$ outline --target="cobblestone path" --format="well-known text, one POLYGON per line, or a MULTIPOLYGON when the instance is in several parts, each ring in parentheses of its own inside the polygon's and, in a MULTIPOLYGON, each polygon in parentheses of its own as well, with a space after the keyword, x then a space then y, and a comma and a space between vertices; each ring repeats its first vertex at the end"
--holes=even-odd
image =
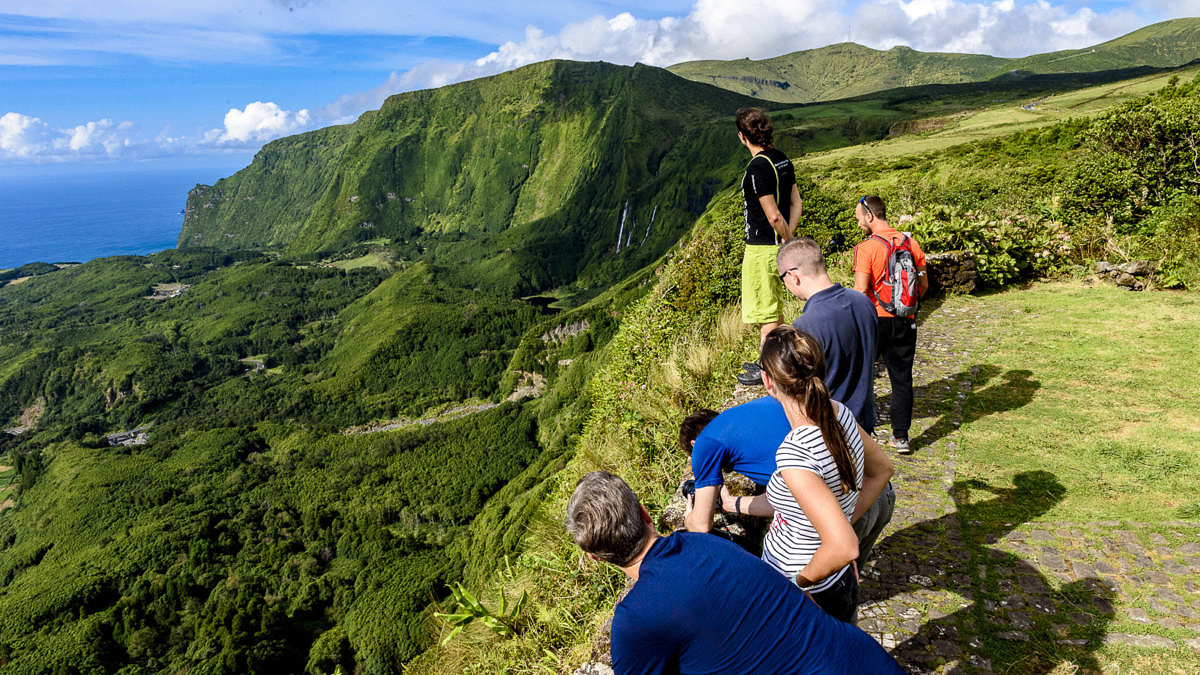
MULTIPOLYGON (((959 427, 973 382, 997 375, 988 371, 986 337, 1005 333, 1008 317, 992 315, 982 302, 954 298, 933 309, 919 328, 914 377, 914 455, 890 454, 897 470, 893 482, 897 495, 895 517, 861 571, 860 627, 875 637, 912 672, 1115 672, 1094 653, 1103 645, 1118 644, 1146 652, 1148 672, 1186 672, 1173 667, 1154 667, 1154 657, 1166 650, 1200 650, 1200 526, 1193 523, 1048 522, 1036 520, 1066 493, 1053 475, 1039 471, 1017 475, 1009 485, 991 485, 956 478, 959 427)), ((882 428, 887 430, 888 379, 885 373, 875 381, 882 428)))

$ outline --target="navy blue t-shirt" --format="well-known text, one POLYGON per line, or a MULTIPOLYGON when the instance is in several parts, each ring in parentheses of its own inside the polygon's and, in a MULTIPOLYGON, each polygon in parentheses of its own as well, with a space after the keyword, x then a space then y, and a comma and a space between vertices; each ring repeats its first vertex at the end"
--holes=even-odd
POLYGON ((859 425, 869 432, 873 432, 876 422, 875 402, 873 391, 874 364, 877 342, 877 313, 871 300, 860 292, 836 284, 809 297, 804 307, 802 315, 793 322, 794 327, 812 335, 821 346, 825 356, 827 371, 824 380, 832 398, 846 405, 854 415, 859 425))
POLYGON ((682 675, 715 673, 744 674, 864 673, 887 674, 904 672, 874 639, 856 627, 831 617, 806 597, 802 591, 763 562, 732 543, 709 534, 681 532, 656 540, 642 561, 637 582, 617 607, 613 618, 611 645, 614 671, 618 675, 650 673, 678 673, 682 675))
POLYGON ((781 404, 771 397, 767 396, 726 410, 711 421, 698 436, 693 447, 691 462, 696 489, 723 484, 722 470, 736 471, 765 486, 776 469, 775 454, 780 444, 791 429, 781 404))

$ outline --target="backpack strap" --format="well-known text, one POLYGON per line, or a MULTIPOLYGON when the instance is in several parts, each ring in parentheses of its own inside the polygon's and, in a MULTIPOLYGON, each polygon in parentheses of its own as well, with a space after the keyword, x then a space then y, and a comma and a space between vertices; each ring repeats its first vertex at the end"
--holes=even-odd
MULTIPOLYGON (((779 182, 780 183, 778 171, 774 163, 765 152, 755 155, 750 161, 750 163, 761 157, 767 160, 770 167, 771 167, 776 179, 775 192, 775 198, 778 206, 780 198, 779 188, 780 188, 779 182)), ((747 171, 750 164, 748 162, 747 171)))
MULTIPOLYGON (((876 234, 872 234, 870 238, 877 240, 885 246, 885 260, 883 268, 883 272, 879 279, 875 281, 873 285, 876 286, 883 283, 890 275, 889 265, 891 253, 895 246, 892 242, 885 238, 876 234)), ((874 286, 872 290, 878 299, 878 291, 874 286)))

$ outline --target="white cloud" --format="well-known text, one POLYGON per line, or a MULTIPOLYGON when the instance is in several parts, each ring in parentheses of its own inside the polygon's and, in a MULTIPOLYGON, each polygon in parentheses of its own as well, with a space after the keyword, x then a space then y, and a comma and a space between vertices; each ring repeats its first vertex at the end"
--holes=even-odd
POLYGON ((14 112, 9 112, 0 117, 0 150, 5 156, 25 158, 33 156, 45 150, 50 144, 52 136, 48 127, 38 118, 14 112))
POLYGON ((976 53, 1007 57, 1016 57, 1061 50, 1082 48, 1114 38, 1146 23, 1146 19, 1126 10, 1115 10, 1100 14, 1088 7, 1076 8, 1064 5, 1053 5, 1045 0, 1024 1, 998 0, 991 2, 969 2, 958 0, 874 0, 859 5, 850 24, 853 41, 883 49, 902 44, 923 51, 976 53))
POLYGON ((116 122, 107 118, 82 123, 68 128, 54 129, 38 118, 10 111, 0 117, 0 158, 26 162, 53 162, 89 159, 143 159, 183 154, 222 154, 255 150, 264 143, 279 137, 307 129, 313 124, 314 118, 308 110, 293 112, 281 109, 276 103, 259 101, 248 104, 244 109, 230 109, 225 117, 224 127, 196 136, 173 136, 165 129, 152 139, 139 138, 134 124, 128 121, 116 122))
POLYGON ((815 0, 757 0, 751 13, 743 4, 724 0, 696 0, 688 15, 645 21, 625 11, 612 17, 596 16, 566 25, 554 35, 533 26, 526 28, 523 39, 506 42, 493 52, 471 62, 430 61, 389 80, 390 85, 410 89, 425 86, 434 87, 495 73, 547 59, 602 60, 620 64, 644 63, 665 66, 689 60, 710 59, 765 58, 844 41, 848 29, 850 40, 882 50, 902 44, 924 51, 982 53, 999 56, 1017 56, 1092 45, 1118 36, 1147 21, 1127 10, 1114 10, 1101 14, 1089 8, 1072 5, 1053 5, 1046 0, 997 0, 981 2, 966 0, 868 0, 851 11, 846 5, 815 0))
POLYGON ((89 122, 77 126, 70 130, 67 145, 69 149, 80 153, 95 154, 111 157, 119 156, 122 151, 133 146, 134 142, 130 135, 134 125, 127 121, 116 125, 109 119, 102 119, 98 121, 89 122))
POLYGON ((265 142, 306 128, 312 120, 310 113, 306 108, 295 113, 281 109, 276 103, 256 101, 247 105, 244 110, 230 109, 224 117, 224 132, 217 137, 218 142, 265 142))
POLYGON ((143 149, 144 142, 136 140, 134 125, 130 122, 114 123, 110 118, 87 122, 67 129, 52 129, 38 118, 14 112, 9 112, 0 117, 0 157, 36 160, 62 160, 86 158, 115 158, 129 155, 143 149))
POLYGON ((507 69, 549 58, 567 58, 583 60, 601 60, 626 64, 640 62, 660 66, 696 59, 762 58, 822 45, 845 24, 842 15, 827 8, 832 4, 808 0, 762 0, 756 5, 752 20, 743 6, 722 0, 698 0, 689 15, 655 20, 637 19, 627 12, 608 18, 599 16, 565 26, 558 35, 548 35, 534 27, 526 28, 525 40, 507 42, 496 51, 475 61, 474 68, 486 72, 507 69))

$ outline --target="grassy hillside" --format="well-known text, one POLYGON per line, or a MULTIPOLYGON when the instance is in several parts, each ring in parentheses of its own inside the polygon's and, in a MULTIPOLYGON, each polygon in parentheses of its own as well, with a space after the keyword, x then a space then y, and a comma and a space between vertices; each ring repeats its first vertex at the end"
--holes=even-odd
POLYGON ((888 97, 863 97, 858 100, 814 105, 788 110, 786 119, 797 121, 784 127, 792 134, 802 134, 805 126, 831 114, 892 113, 892 132, 888 137, 860 145, 836 147, 826 152, 813 152, 798 160, 812 167, 834 167, 848 161, 854 164, 865 161, 896 159, 932 152, 975 141, 999 137, 1019 131, 1052 125, 1073 118, 1091 117, 1163 87, 1173 78, 1184 81, 1193 80, 1200 68, 1186 67, 1168 72, 1139 76, 1099 85, 1074 88, 1068 91, 1042 91, 1019 88, 995 91, 982 86, 948 88, 933 99, 920 95, 920 90, 900 96, 900 92, 888 92, 888 97))
POLYGON ((0 415, 5 427, 28 426, 19 436, 0 432, 0 454, 17 470, 5 472, 7 501, 0 508, 0 664, 15 674, 65 671, 332 672, 335 667, 390 673, 429 644, 425 607, 455 580, 478 585, 516 546, 546 484, 570 453, 590 399, 580 393, 627 306, 645 293, 646 271, 615 286, 558 318, 522 301, 440 285, 423 263, 390 273, 370 266, 349 270, 272 261, 256 253, 187 249, 148 256, 101 259, 0 289, 0 415), (518 374, 506 374, 509 364, 545 375, 550 389, 538 400, 503 402, 518 374), (548 345, 537 338, 562 321, 589 324, 572 338, 548 345), (348 433, 347 428, 401 413, 411 422, 373 433, 348 433), (474 396, 481 411, 464 417, 423 415, 474 396), (114 446, 104 436, 137 427, 149 436, 144 445, 114 446), (169 284, 183 292, 175 298, 153 299, 154 288, 169 284))
POLYGON ((627 68, 598 63, 544 62, 482 80, 393 96, 378 110, 347 126, 281 139, 265 146, 249 167, 211 187, 201 186, 191 194, 179 244, 278 250, 289 256, 318 256, 369 241, 393 247, 404 260, 423 259, 443 269, 453 284, 468 288, 483 284, 511 295, 528 295, 583 279, 585 286, 620 279, 658 257, 703 209, 716 188, 728 181, 726 164, 740 158, 740 146, 726 141, 732 111, 755 101, 644 66, 627 68))
POLYGON ((755 97, 786 103, 806 103, 854 97, 890 89, 935 84, 956 84, 1038 74, 1089 73, 1143 66, 1169 69, 1200 58, 1200 18, 1186 18, 1154 24, 1117 39, 1085 49, 1049 53, 1015 59, 969 54, 923 53, 899 45, 884 52, 848 42, 761 60, 683 62, 667 68, 677 75, 755 97))
POLYGON ((1150 25, 1110 41, 1088 48, 1047 53, 1010 60, 993 75, 998 76, 1004 73, 1004 68, 1021 73, 1050 73, 1089 72, 1128 68, 1135 65, 1168 68, 1186 64, 1200 57, 1200 18, 1182 18, 1150 25))
MULTIPOLYGON (((1176 268, 1192 290, 1200 287, 1200 180, 1184 140, 1200 137, 1200 79, 1187 83, 1170 82, 1153 93, 1118 103, 1090 120, 1080 118, 1012 133, 1011 125, 982 140, 852 165, 834 152, 808 160, 823 198, 835 195, 828 220, 852 225, 853 204, 864 191, 883 194, 891 214, 932 251, 967 249, 977 257, 983 286, 1000 288, 1041 275, 1086 275, 1092 259, 1146 256, 1168 269, 1177 252, 1188 259, 1186 271, 1176 268), (1131 152, 1136 145, 1141 153, 1165 151, 1170 161, 1156 167, 1131 152), (1106 191, 1113 183, 1147 186, 1113 195, 1106 191)), ((731 190, 719 196, 657 278, 652 291, 625 316, 589 389, 594 403, 574 458, 553 482, 516 562, 479 591, 480 597, 527 592, 531 601, 515 638, 500 638, 478 625, 412 663, 413 673, 504 672, 569 672, 605 651, 600 635, 626 582, 616 569, 587 561, 562 530, 561 515, 577 477, 600 468, 623 475, 656 518, 675 495, 687 460, 676 448, 678 424, 687 412, 726 401, 738 362, 752 358, 757 339, 738 322, 736 276, 740 258, 740 195, 731 190)), ((1008 412, 1027 391, 1001 384, 984 389, 985 399, 967 401, 969 427, 956 455, 966 476, 1004 482, 1021 470, 1053 471, 1067 487, 1067 499, 1045 518, 1196 520, 1194 501, 1158 484, 1136 480, 1146 462, 1176 467, 1193 477, 1198 466, 1189 442, 1169 436, 1187 431, 1195 388, 1172 385, 1160 354, 1136 345, 1136 360, 1122 358, 1120 338, 1078 342, 1082 334, 1105 334, 1107 322, 1126 323, 1125 290, 1081 291, 1074 285, 1066 290, 1039 291, 1026 298, 1007 292, 961 302, 989 314, 1027 314, 1041 321, 1002 326, 998 370, 1036 368, 1029 376, 1044 387, 1018 415, 978 413, 986 405, 1008 412), (1104 439, 1062 433, 1061 415, 1108 407, 1124 412, 1090 420, 1104 439), (1070 473, 1081 456, 1112 472, 1097 480, 1092 470, 1070 473), (1100 377, 1107 403, 1093 401, 1085 382, 1100 377), (1171 438, 1148 455, 1141 443, 1149 434, 1171 438), (1145 428, 1144 413, 1167 420, 1164 430, 1145 428), (1145 394, 1113 383, 1138 382, 1162 392, 1145 394), (1038 441, 1048 437, 1073 450, 1062 454, 1038 441), (1096 362, 1108 363, 1105 377, 1085 373, 1096 362), (1153 513, 1132 507, 1140 498, 1157 504, 1153 513), (1081 307, 1062 309, 1067 297, 1081 307)), ((1021 670, 1028 661, 1041 672, 1058 663, 1095 663, 1096 652, 1063 647, 1054 634, 1018 648, 988 635, 983 654, 995 668, 1021 670)), ((1163 338, 1176 361, 1194 352, 1195 321, 1183 319, 1196 304, 1189 294, 1147 294, 1135 299, 1138 311, 1170 321, 1181 333, 1163 338)), ((1148 663, 1147 656, 1119 647, 1098 649, 1105 662, 1124 670, 1148 663)), ((1160 650, 1153 659, 1187 669, 1196 658, 1160 650)), ((830 256, 833 278, 848 281, 848 254, 830 256)), ((982 526, 966 517, 961 527, 973 537, 986 537, 993 522, 982 526)), ((972 612, 978 628, 991 616, 980 602, 972 612)), ((1122 331, 1128 345, 1142 339, 1145 329, 1122 331)))
POLYGON ((668 70, 682 77, 768 100, 789 103, 806 103, 851 97, 889 89, 935 83, 961 83, 986 79, 1005 63, 1005 59, 983 55, 924 53, 900 46, 882 51, 851 43, 841 43, 757 61, 747 59, 732 61, 692 61, 669 66, 668 70))

